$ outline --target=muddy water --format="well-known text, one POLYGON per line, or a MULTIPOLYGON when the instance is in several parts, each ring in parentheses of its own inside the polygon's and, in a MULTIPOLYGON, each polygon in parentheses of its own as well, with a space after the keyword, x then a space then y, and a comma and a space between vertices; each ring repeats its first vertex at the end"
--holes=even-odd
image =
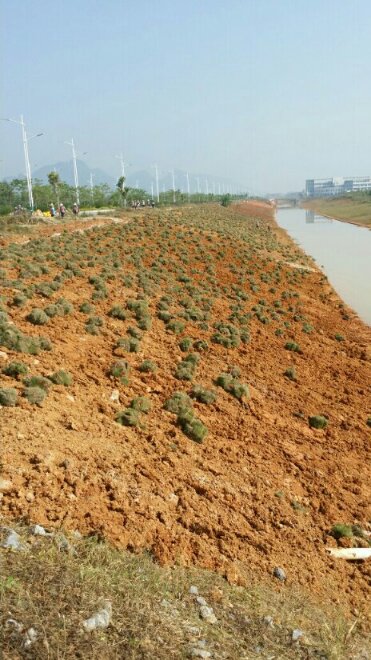
POLYGON ((283 209, 277 211, 276 220, 304 250, 308 254, 313 257, 328 277, 331 283, 341 297, 367 324, 371 325, 371 230, 347 223, 329 219, 304 209, 283 209))

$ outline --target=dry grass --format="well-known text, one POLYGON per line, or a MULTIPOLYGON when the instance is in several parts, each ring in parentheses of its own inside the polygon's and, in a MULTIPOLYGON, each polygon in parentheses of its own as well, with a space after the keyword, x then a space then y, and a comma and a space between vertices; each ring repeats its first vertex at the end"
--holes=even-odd
POLYGON ((46 538, 31 536, 26 528, 18 528, 22 540, 28 544, 28 550, 13 552, 0 549, 0 623, 2 630, 1 646, 4 659, 27 658, 40 660, 45 658, 133 659, 160 660, 191 657, 192 650, 203 638, 213 658, 243 659, 258 658, 324 658, 328 659, 363 658, 361 650, 367 643, 354 623, 345 620, 339 612, 314 607, 300 594, 283 585, 277 585, 277 590, 269 586, 232 587, 221 577, 210 572, 179 567, 165 568, 156 565, 148 554, 134 555, 114 549, 96 538, 82 539, 68 536, 74 551, 60 550, 60 537, 46 538), (112 602, 112 623, 107 629, 88 633, 83 630, 82 622, 96 611, 105 598, 112 602), (197 585, 199 592, 214 609, 218 623, 212 626, 201 619, 195 597, 189 594, 189 585, 197 585), (37 631, 38 639, 28 650, 24 648, 25 630, 32 626, 37 631), (292 631, 296 628, 303 630, 304 635, 299 642, 292 642, 292 631), (14 619, 24 626, 23 632, 17 632, 8 619, 14 619), (265 616, 273 617, 274 627, 263 620, 265 616))

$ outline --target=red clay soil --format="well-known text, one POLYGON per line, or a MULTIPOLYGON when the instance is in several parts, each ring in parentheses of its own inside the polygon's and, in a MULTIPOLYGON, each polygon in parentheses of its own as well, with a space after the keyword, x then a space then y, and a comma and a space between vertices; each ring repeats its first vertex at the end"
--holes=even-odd
MULTIPOLYGON (((370 532, 370 478, 368 449, 371 431, 365 422, 371 415, 370 386, 370 330, 345 306, 314 264, 309 262, 275 224, 269 205, 244 203, 232 211, 215 208, 215 216, 237 215, 277 236, 279 245, 313 268, 297 285, 306 321, 315 329, 312 333, 301 332, 301 323, 284 337, 276 336, 270 325, 251 318, 251 343, 228 349, 209 341, 209 350, 201 356, 195 382, 219 391, 217 401, 209 406, 195 402, 193 406, 210 431, 202 445, 187 438, 176 424, 176 417, 162 408, 165 400, 176 390, 189 391, 190 385, 174 378, 175 365, 184 357, 178 346, 180 337, 166 331, 151 302, 152 328, 145 333, 138 353, 127 356, 132 368, 129 385, 118 384, 106 372, 117 356, 113 348, 116 340, 133 320, 123 321, 106 316, 113 303, 135 295, 119 281, 109 282, 109 300, 94 302, 97 314, 105 315, 105 332, 95 337, 84 331, 85 316, 77 310, 82 300, 89 300, 92 288, 85 277, 65 281, 62 295, 74 304, 75 314, 56 318, 41 332, 51 339, 54 351, 40 353, 37 357, 22 355, 1 347, 0 365, 20 358, 36 373, 46 375, 62 367, 74 375, 72 387, 53 386, 42 407, 32 406, 23 397, 15 408, 1 407, 3 519, 20 518, 54 528, 77 529, 83 534, 98 534, 118 546, 137 552, 148 549, 160 563, 194 564, 224 573, 230 581, 243 584, 252 579, 277 581, 277 588, 286 588, 271 576, 275 566, 285 569, 288 584, 297 585, 314 600, 333 601, 354 614, 365 614, 371 562, 351 563, 329 557, 326 547, 354 543, 352 539, 338 542, 328 533, 335 523, 355 524, 370 532), (213 384, 216 377, 231 365, 241 368, 241 380, 250 386, 251 399, 243 404, 213 384), (136 396, 146 394, 153 406, 140 428, 121 427, 114 416, 136 396), (328 416, 329 424, 326 430, 310 429, 307 416, 318 414, 328 416), (136 367, 147 357, 159 365, 157 373, 141 373, 136 367), (296 339, 303 353, 285 351, 285 341, 296 339), (290 366, 296 367, 297 381, 290 381, 283 373, 290 366), (114 389, 119 391, 120 402, 110 400, 114 389), (344 336, 345 341, 335 341, 336 332, 344 336)), ((165 214, 171 238, 175 238, 183 220, 198 211, 185 209, 144 215, 155 236, 142 235, 143 244, 156 253, 155 223, 165 214)), ((239 266, 238 238, 230 238, 222 260, 215 260, 214 278, 222 285, 230 285, 234 276, 227 264, 235 259, 239 266)), ((28 335, 41 333, 24 319, 30 308, 46 304, 41 298, 28 303, 27 309, 8 308, 9 317, 28 335)), ((216 254, 220 238, 211 231, 199 230, 191 225, 198 244, 216 254)), ((265 283, 249 302, 264 298, 271 302, 292 285, 282 281, 271 294, 265 283)), ((212 311, 212 322, 228 318, 229 302, 220 295, 212 311)), ((196 339, 201 333, 192 323, 184 333, 196 339)), ((4 376, 0 386, 19 386, 19 382, 4 376)), ((185 269, 190 272, 195 265, 196 246, 185 269)), ((288 257, 282 271, 292 273, 293 256, 288 257)), ((269 269, 262 252, 255 257, 269 269)), ((142 216, 127 215, 140 225, 142 216)), ((366 539, 357 539, 356 544, 367 545, 366 539)))

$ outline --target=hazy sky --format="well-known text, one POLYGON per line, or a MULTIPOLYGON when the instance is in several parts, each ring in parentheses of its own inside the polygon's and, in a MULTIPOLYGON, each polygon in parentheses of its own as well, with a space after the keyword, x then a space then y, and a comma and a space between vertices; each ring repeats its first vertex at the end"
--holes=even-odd
MULTIPOLYGON (((113 157, 121 151, 136 170, 157 162, 163 171, 174 167, 211 175, 229 177, 256 192, 302 190, 306 177, 371 174, 371 1, 363 0, 111 0, 0 0, 0 116, 16 118, 23 112, 29 135, 43 131, 46 135, 29 142, 32 167, 70 158, 70 148, 62 142, 73 138, 90 167, 100 167, 115 176, 120 174, 118 161, 113 157)), ((0 177, 24 171, 20 126, 0 121, 0 177)))

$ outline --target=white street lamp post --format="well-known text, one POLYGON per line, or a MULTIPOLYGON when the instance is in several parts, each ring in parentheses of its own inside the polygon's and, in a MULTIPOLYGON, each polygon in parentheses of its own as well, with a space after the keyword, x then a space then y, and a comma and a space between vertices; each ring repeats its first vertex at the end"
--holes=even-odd
POLYGON ((158 172, 158 168, 157 164, 153 165, 153 166, 155 170, 156 180, 156 187, 157 201, 159 204, 160 199, 159 192, 159 185, 158 172))
POLYGON ((189 203, 190 201, 190 189, 189 174, 187 170, 186 174, 187 182, 188 201, 189 203))
POLYGON ((171 170, 172 178, 173 196, 173 202, 175 205, 176 201, 175 184, 175 174, 174 170, 175 169, 171 170))
POLYGON ((94 192, 93 179, 94 175, 91 171, 90 176, 90 189, 92 202, 94 202, 94 192))
POLYGON ((8 118, 3 118, 3 120, 19 124, 22 130, 22 138, 24 150, 25 165, 27 184, 29 200, 29 207, 32 212, 34 208, 34 204, 32 186, 31 168, 29 158, 28 143, 31 139, 45 135, 42 133, 37 134, 27 137, 26 129, 25 124, 23 119, 23 115, 20 116, 20 121, 8 118))
POLYGON ((122 153, 118 156, 115 157, 120 160, 121 168, 121 174, 124 178, 125 176, 125 163, 123 158, 123 154, 122 153))
POLYGON ((79 188, 78 174, 77 165, 76 154, 74 142, 73 138, 72 137, 71 142, 65 142, 65 144, 70 145, 72 148, 73 169, 74 175, 74 179, 76 194, 76 202, 78 206, 80 205, 79 188))

